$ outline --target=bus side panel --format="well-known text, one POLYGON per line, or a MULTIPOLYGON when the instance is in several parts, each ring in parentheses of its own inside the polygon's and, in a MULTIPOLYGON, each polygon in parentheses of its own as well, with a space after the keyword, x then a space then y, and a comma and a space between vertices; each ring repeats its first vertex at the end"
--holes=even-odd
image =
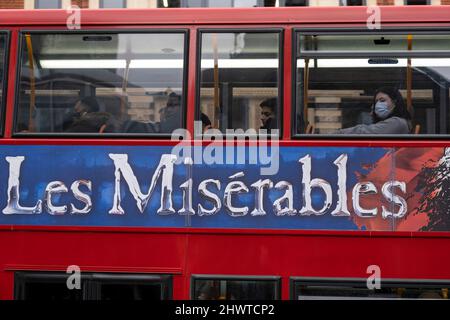
POLYGON ((185 235, 181 234, 154 233, 104 232, 64 232, 52 231, 48 232, 34 231, 0 231, 0 264, 1 268, 0 279, 0 299, 12 299, 14 290, 13 285, 14 271, 26 270, 39 271, 56 271, 65 272, 70 265, 78 265, 82 272, 94 272, 137 273, 170 274, 174 275, 174 291, 177 295, 173 298, 181 298, 178 294, 182 292, 181 287, 182 280, 180 276, 184 261, 185 235))
MULTIPOLYGON (((450 238, 422 238, 371 236, 282 235, 220 235, 199 235, 191 236, 188 254, 190 263, 190 268, 189 272, 193 274, 266 276, 297 277, 313 277, 366 278, 373 274, 367 272, 368 267, 372 265, 379 266, 381 273, 381 278, 400 279, 450 279, 450 271, 447 266, 450 262, 450 253, 448 249, 450 238)), ((282 289, 282 299, 289 299, 289 289, 285 284, 282 289)))

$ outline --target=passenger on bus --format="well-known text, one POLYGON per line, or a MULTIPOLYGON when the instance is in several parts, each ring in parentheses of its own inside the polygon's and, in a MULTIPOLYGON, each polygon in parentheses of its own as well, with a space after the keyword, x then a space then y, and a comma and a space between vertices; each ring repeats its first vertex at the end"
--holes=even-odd
POLYGON ((382 87, 376 90, 374 97, 371 114, 372 118, 372 124, 360 124, 356 126, 337 130, 336 134, 407 134, 411 132, 412 127, 411 120, 411 116, 406 107, 406 105, 401 94, 398 89, 391 87, 382 87))
POLYGON ((160 115, 161 119, 160 121, 159 128, 161 133, 171 133, 176 129, 180 128, 181 124, 181 96, 173 92, 169 96, 169 98, 167 102, 166 107, 160 110, 160 115))
POLYGON ((218 291, 216 287, 214 285, 210 285, 207 283, 205 283, 200 289, 198 293, 197 300, 217 300, 219 295, 217 291, 218 291))
POLYGON ((74 122, 65 132, 72 133, 112 133, 117 132, 118 123, 110 113, 102 112, 93 112, 89 113, 86 113, 74 122))
POLYGON ((63 130, 65 131, 68 129, 78 120, 84 115, 88 113, 94 112, 98 112, 100 110, 100 106, 96 98, 92 96, 88 96, 77 101, 72 110, 64 117, 63 124, 63 130))
POLYGON ((202 127, 202 131, 204 134, 207 130, 212 129, 212 125, 210 120, 208 116, 202 112, 201 115, 202 127))
POLYGON ((277 119, 275 114, 277 106, 277 98, 270 98, 265 100, 260 103, 261 111, 261 119, 262 125, 260 129, 272 130, 273 129, 278 129, 277 119))

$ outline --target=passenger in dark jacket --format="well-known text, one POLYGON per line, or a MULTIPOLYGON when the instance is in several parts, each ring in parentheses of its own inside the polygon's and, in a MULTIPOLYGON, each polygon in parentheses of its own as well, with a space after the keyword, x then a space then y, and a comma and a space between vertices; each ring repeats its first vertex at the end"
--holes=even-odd
POLYGON ((175 130, 182 127, 182 123, 181 122, 182 118, 181 97, 175 93, 173 91, 169 96, 166 106, 162 109, 160 111, 161 118, 159 127, 161 133, 171 133, 175 130))

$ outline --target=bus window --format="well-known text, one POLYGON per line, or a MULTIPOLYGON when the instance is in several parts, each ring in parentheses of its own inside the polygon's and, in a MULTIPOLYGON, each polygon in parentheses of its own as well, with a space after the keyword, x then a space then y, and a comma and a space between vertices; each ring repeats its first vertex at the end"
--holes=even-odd
POLYGON ((243 277, 235 278, 211 277, 195 276, 193 283, 192 300, 272 300, 279 299, 279 279, 271 278, 246 279, 243 277))
POLYGON ((6 66, 7 46, 6 48, 7 40, 7 35, 4 33, 0 33, 0 135, 3 131, 3 127, 4 113, 5 115, 4 108, 4 96, 5 98, 4 92, 5 86, 4 87, 5 80, 4 82, 4 77, 6 77, 6 66))
POLYGON ((182 31, 152 33, 27 33, 22 35, 22 46, 19 91, 15 128, 15 133, 37 133, 94 134, 98 133, 121 134, 168 135, 175 129, 184 127, 184 63, 186 34, 182 31))
MULTIPOLYGON (((17 272, 15 275, 15 281, 14 285, 15 289, 15 300, 47 300, 51 301, 72 300, 78 301, 83 299, 83 294, 82 290, 69 290, 66 283, 67 279, 67 274, 59 273, 31 272, 17 272)), ((84 279, 82 278, 79 283, 82 288, 86 287, 84 279)))
POLYGON ((372 299, 394 300, 401 299, 448 299, 449 282, 444 282, 440 283, 427 281, 412 281, 408 280, 404 282, 386 280, 382 280, 379 287, 368 288, 366 279, 361 280, 329 279, 316 279, 308 278, 293 281, 293 292, 295 300, 310 300, 327 299, 325 300, 372 299))
POLYGON ((450 52, 450 35, 389 35, 334 35, 308 34, 298 36, 297 40, 296 123, 296 134, 314 133, 319 134, 382 134, 386 135, 399 134, 450 134, 449 122, 450 52))
POLYGON ((89 273, 83 273, 80 279, 79 288, 75 279, 70 283, 73 287, 69 288, 67 283, 68 277, 67 273, 50 272, 17 272, 15 276, 15 299, 24 300, 162 300, 171 298, 171 276, 149 275, 111 274, 89 273))
POLYGON ((211 128, 218 129, 225 133, 226 129, 258 130, 263 129, 272 130, 280 128, 280 102, 279 95, 280 89, 279 78, 280 37, 280 32, 255 32, 248 31, 244 32, 222 32, 218 33, 206 32, 201 33, 200 89, 199 110, 197 119, 202 121, 204 130, 209 124, 211 128))
POLYGON ((159 300, 170 299, 171 281, 169 276, 147 275, 129 275, 125 276, 119 275, 93 274, 92 277, 91 283, 98 295, 94 299, 105 300, 159 300))

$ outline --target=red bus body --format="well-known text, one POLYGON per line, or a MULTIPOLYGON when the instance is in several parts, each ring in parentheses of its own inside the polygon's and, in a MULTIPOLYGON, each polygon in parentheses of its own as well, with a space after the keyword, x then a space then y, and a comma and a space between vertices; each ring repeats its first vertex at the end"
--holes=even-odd
MULTIPOLYGON (((14 271, 65 271, 68 265, 78 265, 84 272, 105 272, 173 275, 173 299, 191 299, 191 276, 199 275, 281 276, 281 299, 291 299, 290 277, 349 278, 368 278, 367 266, 379 265, 384 279, 450 280, 450 232, 421 232, 341 231, 199 228, 98 227, 94 226, 74 227, 0 225, 0 299, 14 299, 14 271)), ((284 99, 283 104, 284 116, 281 146, 334 147, 450 147, 449 140, 399 139, 384 140, 318 139, 291 139, 291 120, 292 96, 292 33, 294 28, 309 27, 319 28, 350 27, 365 27, 368 15, 366 7, 306 8, 193 9, 95 10, 82 10, 82 30, 185 28, 189 30, 189 67, 187 81, 187 128, 192 132, 196 105, 197 67, 197 31, 201 28, 284 28, 284 45, 282 78, 284 99)), ((11 146, 45 145, 52 146, 86 145, 95 146, 171 146, 174 142, 165 140, 101 139, 13 138, 14 107, 16 92, 18 53, 18 35, 21 30, 65 30, 67 15, 65 10, 5 10, 0 12, 0 29, 10 31, 10 38, 4 133, 0 144, 11 146)), ((450 6, 411 7, 381 7, 382 26, 405 28, 414 27, 450 27, 450 6)))

